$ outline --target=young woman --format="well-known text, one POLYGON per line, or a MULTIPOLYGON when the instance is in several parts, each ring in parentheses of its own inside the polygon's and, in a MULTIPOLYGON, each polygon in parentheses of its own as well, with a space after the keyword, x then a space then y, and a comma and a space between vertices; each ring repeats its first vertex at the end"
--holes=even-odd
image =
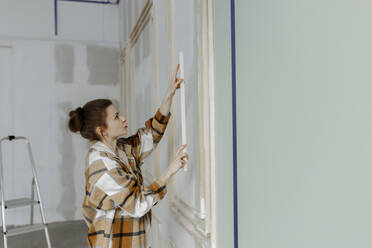
POLYGON ((183 80, 176 77, 179 67, 177 66, 163 102, 154 116, 145 122, 145 127, 141 128, 133 135, 127 138, 118 138, 128 132, 127 119, 121 116, 110 100, 106 99, 98 99, 91 101, 69 113, 70 117, 68 125, 72 132, 80 132, 81 136, 91 141, 86 158, 85 175, 86 191, 84 200, 82 205, 84 217, 89 229, 87 240, 90 247, 101 248, 143 248, 151 247, 151 208, 157 204, 165 195, 167 191, 166 186, 171 176, 184 166, 188 158, 188 154, 182 152, 186 145, 180 147, 166 170, 153 182, 149 186, 144 186, 141 168, 145 158, 156 148, 164 133, 171 114, 170 109, 173 97, 183 80))

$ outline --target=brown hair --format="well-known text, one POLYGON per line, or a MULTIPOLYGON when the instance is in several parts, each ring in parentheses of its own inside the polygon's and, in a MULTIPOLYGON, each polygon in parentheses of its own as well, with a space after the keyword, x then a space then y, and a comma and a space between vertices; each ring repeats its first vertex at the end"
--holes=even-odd
POLYGON ((91 141, 100 140, 100 139, 96 132, 96 128, 100 126, 106 128, 107 126, 105 121, 106 119, 106 108, 111 105, 112 105, 112 101, 108 99, 97 99, 89 102, 85 104, 82 108, 80 107, 72 111, 70 111, 68 125, 69 129, 73 132, 79 132, 85 138, 91 141))

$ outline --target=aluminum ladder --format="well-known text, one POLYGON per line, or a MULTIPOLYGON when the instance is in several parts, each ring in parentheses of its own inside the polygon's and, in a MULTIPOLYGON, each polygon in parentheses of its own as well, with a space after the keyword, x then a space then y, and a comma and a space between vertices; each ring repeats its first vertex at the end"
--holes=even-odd
POLYGON ((7 248, 7 237, 13 236, 35 231, 44 229, 48 248, 52 248, 51 244, 47 225, 44 214, 40 193, 39 186, 36 173, 36 169, 32 152, 31 147, 30 141, 26 137, 18 136, 8 136, 0 139, 0 184, 1 203, 2 221, 2 229, 4 241, 4 248, 7 248), (2 146, 3 142, 8 141, 17 141, 15 140, 23 141, 27 144, 28 152, 33 176, 31 186, 31 198, 23 198, 8 200, 5 201, 4 196, 4 180, 3 167, 2 146), (30 225, 19 227, 11 228, 7 229, 6 225, 5 216, 5 210, 12 208, 27 206, 30 205, 31 209, 30 218, 30 225), (35 204, 39 205, 42 220, 42 224, 34 224, 33 222, 34 206, 35 204), (37 200, 34 199, 34 190, 36 187, 37 200))

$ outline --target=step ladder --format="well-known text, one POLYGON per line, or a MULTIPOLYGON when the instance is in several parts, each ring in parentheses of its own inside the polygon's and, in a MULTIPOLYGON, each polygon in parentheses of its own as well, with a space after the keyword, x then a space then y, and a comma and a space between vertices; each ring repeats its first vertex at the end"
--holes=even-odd
POLYGON ((4 241, 4 248, 7 248, 7 237, 13 236, 35 231, 44 229, 48 248, 51 248, 51 244, 49 236, 48 229, 44 214, 40 193, 36 172, 36 169, 32 153, 30 141, 26 138, 21 136, 8 136, 0 139, 0 185, 1 202, 2 222, 2 229, 4 241), (27 147, 33 176, 31 186, 31 198, 23 198, 8 200, 4 200, 4 181, 2 152, 2 148, 3 142, 8 141, 17 141, 17 140, 26 142, 27 147), (5 210, 13 208, 22 207, 25 206, 30 206, 31 210, 30 219, 30 225, 19 227, 11 228, 7 229, 6 225, 5 216, 5 210), (34 205, 39 205, 42 220, 42 224, 34 224, 33 221, 34 205), (34 199, 34 190, 36 188, 37 197, 38 201, 34 199))

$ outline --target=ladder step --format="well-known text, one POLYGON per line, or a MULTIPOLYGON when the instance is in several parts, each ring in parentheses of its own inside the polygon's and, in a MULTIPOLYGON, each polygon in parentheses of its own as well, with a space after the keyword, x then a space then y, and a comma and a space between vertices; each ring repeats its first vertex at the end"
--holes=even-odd
MULTIPOLYGON (((14 199, 5 201, 5 208, 12 208, 24 206, 36 204, 40 203, 39 202, 35 200, 33 200, 29 198, 21 198, 17 199, 14 199)), ((0 201, 0 205, 1 207, 1 203, 0 201)))
POLYGON ((42 224, 32 224, 34 225, 30 225, 19 227, 9 228, 7 231, 6 235, 8 236, 12 236, 22 234, 31 232, 35 231, 42 230, 44 229, 46 225, 42 224))

